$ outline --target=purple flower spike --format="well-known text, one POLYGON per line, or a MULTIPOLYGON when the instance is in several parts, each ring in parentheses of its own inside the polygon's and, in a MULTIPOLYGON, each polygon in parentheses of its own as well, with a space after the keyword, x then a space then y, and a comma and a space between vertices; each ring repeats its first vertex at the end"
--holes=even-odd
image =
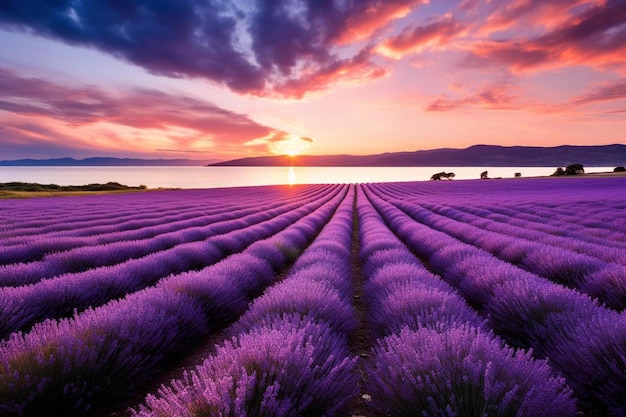
POLYGON ((395 335, 382 339, 374 350, 374 357, 368 375, 367 391, 371 396, 373 409, 381 415, 406 416, 488 416, 535 417, 539 416, 572 417, 576 415, 575 403, 563 378, 554 375, 547 363, 534 361, 529 354, 503 347, 501 342, 473 327, 463 326, 441 332, 437 330, 423 328, 417 331, 406 329, 395 335))
POLYGON ((275 322, 270 326, 256 328, 235 338, 219 347, 215 355, 207 359, 201 366, 186 374, 185 378, 174 382, 172 387, 162 387, 156 396, 152 395, 146 399, 146 404, 134 413, 134 417, 176 416, 180 417, 219 416, 331 416, 340 415, 348 400, 356 395, 357 384, 356 361, 348 358, 348 351, 341 337, 330 331, 330 327, 292 316, 275 322))

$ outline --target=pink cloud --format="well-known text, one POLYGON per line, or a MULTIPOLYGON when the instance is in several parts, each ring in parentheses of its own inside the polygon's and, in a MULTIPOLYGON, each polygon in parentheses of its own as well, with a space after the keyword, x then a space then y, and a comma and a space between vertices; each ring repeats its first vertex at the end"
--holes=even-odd
POLYGON ((504 66, 512 73, 520 73, 546 64, 558 60, 560 52, 551 50, 542 45, 538 45, 532 42, 506 41, 483 41, 475 43, 470 46, 471 54, 462 61, 461 66, 480 67, 495 65, 504 66))
POLYGON ((619 80, 617 81, 607 82, 599 84, 590 89, 585 93, 574 98, 567 103, 567 107, 575 107, 611 101, 626 100, 626 80, 619 80))
POLYGON ((517 101, 518 97, 512 93, 513 87, 507 83, 501 83, 499 84, 492 84, 482 88, 472 94, 462 97, 453 99, 444 94, 430 103, 426 110, 433 112, 445 112, 467 107, 474 107, 482 109, 497 110, 511 110, 521 108, 517 101))
MULTIPOLYGON (((96 148, 98 141, 107 143, 110 150, 132 147, 139 151, 149 152, 154 149, 144 147, 149 143, 156 142, 158 138, 173 145, 180 151, 194 151, 200 147, 207 152, 245 151, 244 144, 254 139, 284 132, 257 123, 246 115, 230 111, 200 100, 186 96, 167 94, 156 90, 138 89, 117 93, 106 93, 97 87, 89 86, 72 87, 58 84, 39 78, 24 78, 9 70, 0 68, 0 111, 4 112, 5 143, 40 143, 44 141, 68 141, 67 148, 75 150, 82 147, 68 128, 88 132, 96 138, 91 141, 96 148), (27 127, 19 127, 24 122, 16 123, 17 118, 21 120, 28 119, 27 127), (37 137, 38 131, 42 131, 41 137, 37 137)), ((272 148, 257 148, 252 149, 258 153, 268 153, 272 148)))
POLYGON ((594 7, 603 6, 606 4, 606 0, 553 0, 549 1, 535 0, 515 0, 511 1, 499 0, 494 0, 487 6, 491 9, 491 13, 487 20, 487 24, 482 29, 484 33, 489 33, 509 29, 514 27, 518 29, 523 30, 533 27, 539 26, 544 28, 550 30, 576 19, 582 12, 594 7))
POLYGON ((462 10, 467 13, 472 12, 476 10, 480 4, 480 0, 464 0, 460 3, 459 8, 462 10))
POLYGON ((281 93, 288 97, 301 98, 310 93, 328 90, 334 86, 364 84, 382 78, 389 74, 389 69, 371 63, 369 50, 365 49, 352 58, 333 62, 321 68, 315 68, 303 73, 301 77, 297 79, 290 79, 284 82, 278 89, 281 93))
POLYGON ((450 43, 457 37, 467 30, 467 25, 454 19, 449 14, 443 18, 437 21, 424 25, 417 25, 405 29, 397 36, 386 39, 377 49, 378 52, 386 56, 399 59, 407 55, 420 52, 428 48, 433 48, 442 47, 450 43))
POLYGON ((369 39, 373 36, 375 32, 388 25, 391 21, 405 17, 408 14, 417 6, 423 4, 427 4, 429 0, 390 0, 386 1, 371 1, 355 2, 356 8, 346 20, 345 28, 336 41, 340 44, 353 43, 369 39))
POLYGON ((5 116, 0 113, 0 136, 2 140, 0 144, 0 154, 4 160, 27 158, 49 158, 70 156, 84 158, 94 156, 94 145, 88 141, 74 135, 72 131, 64 128, 51 119, 14 116, 10 117, 5 116))
POLYGON ((470 54, 462 64, 478 67, 494 65, 504 66, 514 73, 518 73, 549 68, 557 68, 573 65, 582 65, 601 70, 614 69, 626 72, 626 3, 622 0, 609 0, 602 2, 585 2, 579 1, 574 3, 559 1, 554 4, 548 2, 536 12, 529 8, 536 1, 514 2, 508 12, 496 16, 487 26, 495 27, 493 21, 512 23, 515 10, 522 16, 532 16, 533 24, 545 26, 549 29, 538 35, 501 40, 483 40, 469 45, 470 54))

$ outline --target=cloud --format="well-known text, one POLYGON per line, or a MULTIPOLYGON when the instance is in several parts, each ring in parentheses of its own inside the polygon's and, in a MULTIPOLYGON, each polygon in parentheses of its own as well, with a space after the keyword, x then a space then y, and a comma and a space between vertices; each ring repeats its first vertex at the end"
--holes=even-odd
POLYGON ((465 12, 472 12, 477 9, 480 4, 480 0, 464 0, 459 4, 459 8, 465 12))
POLYGON ((370 52, 369 49, 364 49, 361 53, 351 58, 342 60, 338 60, 331 62, 325 66, 317 68, 312 71, 303 73, 301 77, 297 79, 289 79, 279 86, 279 90, 284 94, 290 97, 301 98, 313 91, 323 91, 339 83, 346 85, 357 85, 369 82, 389 75, 389 70, 382 67, 372 66, 369 61, 370 52))
POLYGON ((426 25, 417 25, 405 29, 397 36, 386 39, 376 50, 378 52, 388 57, 398 59, 402 58, 407 55, 420 52, 428 48, 432 48, 443 47, 451 42, 458 36, 466 31, 467 26, 461 22, 457 21, 450 15, 447 15, 441 19, 426 25))
POLYGON ((33 121, 23 118, 6 118, 0 113, 0 148, 0 154, 3 160, 9 160, 25 158, 56 158, 65 157, 69 155, 82 158, 93 156, 93 145, 82 141, 69 133, 65 133, 55 129, 54 124, 39 120, 33 121))
POLYGON ((558 1, 554 7, 539 7, 540 12, 533 12, 528 6, 536 1, 514 2, 517 7, 509 8, 507 13, 502 13, 494 16, 490 24, 494 27, 493 21, 498 21, 497 27, 512 25, 516 10, 521 16, 532 15, 534 23, 548 29, 540 33, 537 28, 528 32, 536 35, 509 39, 477 41, 469 46, 470 53, 460 65, 464 66, 483 67, 496 65, 506 67, 510 72, 519 73, 549 68, 558 68, 573 65, 581 65, 600 70, 615 69, 626 72, 626 0, 608 0, 600 2, 570 2, 558 1), (561 14, 556 13, 556 6, 560 6, 561 14))
POLYGON ((482 109, 497 110, 511 110, 521 108, 517 101, 517 96, 512 93, 513 87, 507 83, 495 83, 482 88, 472 94, 462 97, 454 99, 447 97, 447 95, 443 95, 432 101, 425 110, 432 112, 445 112, 467 107, 477 107, 482 109))
POLYGON ((553 0, 549 1, 537 0, 493 0, 487 3, 487 8, 490 9, 490 14, 486 24, 482 29, 483 33, 487 33, 505 30, 515 27, 521 29, 536 26, 540 26, 546 29, 551 29, 559 26, 574 18, 583 11, 593 7, 604 5, 605 0, 553 0))
MULTIPOLYGON (((68 127, 77 130, 89 128, 93 135, 98 137, 92 141, 106 142, 110 148, 117 147, 121 149, 135 144, 145 147, 152 143, 167 144, 154 149, 179 149, 186 152, 201 150, 205 152, 244 151, 244 144, 256 138, 285 133, 255 122, 246 115, 230 111, 206 102, 182 95, 174 95, 155 90, 137 89, 119 93, 107 93, 96 87, 90 86, 72 87, 58 84, 39 78, 28 78, 22 77, 9 70, 0 68, 0 111, 13 117, 5 116, 8 124, 4 134, 11 140, 25 142, 46 138, 65 137, 73 143, 80 143, 72 135, 67 133, 68 127), (9 123, 17 118, 30 120, 27 128, 15 125, 11 128, 9 123), (48 126, 38 138, 37 127, 48 126), (51 124, 55 124, 54 132, 50 130, 51 124)), ((267 146, 265 152, 271 151, 267 146)))
POLYGON ((18 0, 8 0, 0 3, 0 27, 28 32, 78 46, 94 48, 141 67, 152 73, 172 77, 201 78, 225 86, 238 93, 271 96, 299 97, 344 82, 353 83, 356 78, 367 81, 377 78, 371 75, 384 73, 385 69, 370 60, 371 47, 360 48, 357 43, 370 39, 376 32, 394 20, 403 16, 427 0, 371 0, 347 1, 289 0, 258 1, 182 0, 168 2, 145 0, 126 2, 37 0, 35 4, 18 0), (345 45, 351 45, 352 55, 347 57, 345 45), (333 82, 323 76, 331 73, 333 82), (349 64, 358 59, 359 66, 349 64), (340 66, 342 71, 331 71, 340 66))
POLYGON ((344 19, 345 23, 339 38, 339 43, 348 43, 370 39, 377 31, 386 26, 394 20, 402 18, 406 16, 416 7, 423 4, 428 4, 430 0, 388 0, 384 1, 367 1, 353 2, 349 11, 348 16, 344 19))
MULTIPOLYGON (((508 82, 493 83, 468 94, 462 94, 467 90, 455 84, 449 89, 458 93, 456 98, 451 98, 444 94, 433 100, 427 107, 427 111, 436 112, 446 112, 464 108, 476 108, 494 110, 514 110, 523 109, 544 114, 551 113, 570 113, 580 107, 615 102, 618 106, 626 100, 626 80, 616 80, 598 83, 589 87, 587 91, 568 100, 555 104, 525 101, 516 94, 516 88, 508 82)), ((622 108, 611 109, 604 106, 599 110, 599 114, 619 114, 624 112, 622 108)))
POLYGON ((552 62, 558 63, 559 51, 554 51, 549 48, 534 42, 506 41, 485 41, 476 43, 471 46, 471 54, 466 57, 460 64, 461 67, 475 67, 504 66, 511 72, 517 74, 546 64, 552 62))
POLYGON ((626 100, 626 80, 617 80, 619 81, 606 82, 595 86, 585 93, 572 99, 567 104, 568 107, 575 107, 610 101, 626 100))

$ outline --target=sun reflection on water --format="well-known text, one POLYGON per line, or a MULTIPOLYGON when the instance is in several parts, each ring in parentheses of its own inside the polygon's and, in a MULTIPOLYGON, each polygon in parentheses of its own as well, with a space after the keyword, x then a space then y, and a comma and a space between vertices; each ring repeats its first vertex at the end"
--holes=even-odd
POLYGON ((294 185, 296 180, 295 172, 294 167, 290 167, 288 168, 287 179, 287 183, 290 185, 294 185))

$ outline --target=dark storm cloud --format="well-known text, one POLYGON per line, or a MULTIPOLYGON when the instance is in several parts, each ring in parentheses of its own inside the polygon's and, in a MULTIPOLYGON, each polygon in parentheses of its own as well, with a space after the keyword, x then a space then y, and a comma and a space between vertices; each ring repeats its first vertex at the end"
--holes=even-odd
MULTIPOLYGON (((332 50, 336 45, 364 38, 418 4, 422 0, 392 0, 384 2, 377 0, 348 1, 338 0, 268 0, 240 3, 216 0, 131 0, 6 0, 0 3, 0 25, 5 28, 25 31, 80 46, 95 48, 144 68, 153 73, 173 77, 203 78, 226 86, 236 92, 263 95, 290 95, 292 91, 282 92, 281 86, 292 84, 303 75, 317 72, 350 58, 337 56, 332 50)), ((381 75, 375 64, 368 60, 369 71, 360 70, 355 73, 342 73, 337 80, 381 75)), ((311 89, 327 88, 327 84, 313 83, 311 89)))
POLYGON ((227 2, 206 0, 200 3, 192 1, 108 0, 35 0, 26 2, 22 0, 8 0, 0 3, 0 19, 5 26, 21 29, 76 45, 93 47, 143 67, 154 73, 174 77, 205 77, 227 85, 234 90, 244 91, 262 88, 263 84, 262 74, 235 49, 235 33, 236 21, 227 2))

